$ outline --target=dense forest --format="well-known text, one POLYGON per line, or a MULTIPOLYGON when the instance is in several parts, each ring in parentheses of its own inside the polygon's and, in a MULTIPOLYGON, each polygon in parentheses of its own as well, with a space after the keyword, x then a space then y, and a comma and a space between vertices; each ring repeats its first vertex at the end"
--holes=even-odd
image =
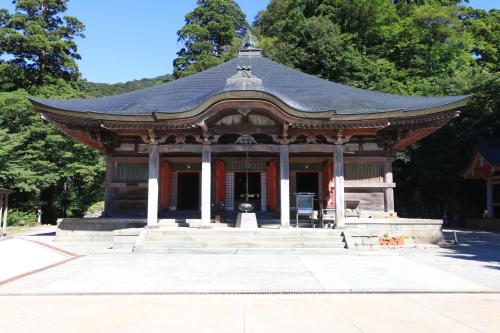
POLYGON ((500 137, 500 71, 498 50, 500 43, 500 10, 486 11, 472 8, 461 1, 438 0, 270 0, 266 9, 260 12, 251 24, 234 0, 198 0, 196 8, 185 16, 185 24, 178 32, 178 40, 182 45, 174 62, 174 72, 170 75, 118 84, 91 83, 83 80, 76 63, 80 58, 75 38, 82 37, 85 27, 76 17, 64 16, 69 0, 14 0, 15 11, 0 10, 0 186, 16 190, 11 202, 14 209, 12 220, 43 209, 45 222, 52 222, 60 216, 81 216, 90 205, 103 199, 104 163, 99 153, 67 138, 48 124, 43 123, 28 101, 28 95, 55 98, 93 97, 115 94, 150 86, 195 73, 226 61, 234 57, 245 33, 250 29, 258 36, 259 44, 266 56, 278 62, 325 79, 358 87, 406 95, 440 95, 475 94, 472 100, 462 111, 461 116, 434 134, 397 154, 395 166, 396 194, 396 209, 401 216, 440 217, 446 212, 450 216, 480 216, 484 207, 484 184, 462 180, 461 174, 478 138, 500 137))

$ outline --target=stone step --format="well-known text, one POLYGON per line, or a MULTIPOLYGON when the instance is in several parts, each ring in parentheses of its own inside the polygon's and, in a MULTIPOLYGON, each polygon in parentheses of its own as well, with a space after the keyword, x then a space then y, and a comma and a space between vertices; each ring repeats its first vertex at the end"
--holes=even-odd
POLYGON ((240 235, 170 235, 164 235, 156 233, 151 234, 149 232, 145 238, 145 241, 196 241, 201 242, 212 241, 241 242, 258 241, 281 242, 339 242, 343 242, 343 237, 335 235, 329 236, 285 236, 263 235, 252 235, 248 236, 240 235))
POLYGON ((229 255, 332 255, 345 254, 348 250, 344 248, 215 248, 211 247, 209 248, 164 248, 150 249, 142 248, 134 250, 137 253, 172 254, 206 254, 229 255))
POLYGON ((208 241, 204 242, 198 241, 145 241, 143 245, 144 249, 158 249, 181 248, 274 248, 272 249, 279 248, 287 249, 294 248, 345 248, 345 243, 341 241, 335 242, 287 242, 265 241, 259 241, 249 240, 247 241, 208 241))
POLYGON ((246 230, 231 228, 203 229, 181 228, 159 228, 157 229, 148 229, 147 234, 151 236, 154 235, 168 236, 173 235, 185 235, 192 236, 205 235, 209 236, 213 235, 220 236, 235 236, 239 235, 244 236, 320 236, 342 236, 342 231, 334 229, 265 229, 261 228, 256 230, 246 230))

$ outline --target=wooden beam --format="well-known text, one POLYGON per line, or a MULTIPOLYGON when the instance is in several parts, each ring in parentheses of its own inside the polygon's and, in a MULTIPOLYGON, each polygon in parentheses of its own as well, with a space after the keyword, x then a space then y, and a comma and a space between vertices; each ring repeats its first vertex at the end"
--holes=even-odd
POLYGON ((382 189, 387 188, 395 188, 397 184, 390 182, 392 183, 366 182, 361 182, 347 181, 343 184, 345 188, 378 188, 382 189))
MULTIPOLYGON (((160 145, 159 149, 161 154, 162 153, 193 153, 200 154, 202 153, 203 145, 199 144, 173 144, 171 145, 160 145)), ((139 146, 139 151, 141 151, 143 147, 139 146)))
POLYGON ((325 153, 330 154, 334 153, 335 149, 335 146, 331 144, 296 144, 298 145, 291 144, 290 147, 290 153, 325 153))
POLYGON ((212 152, 217 153, 245 152, 251 152, 274 153, 280 153, 280 147, 281 146, 277 145, 254 144, 254 145, 211 145, 212 152))

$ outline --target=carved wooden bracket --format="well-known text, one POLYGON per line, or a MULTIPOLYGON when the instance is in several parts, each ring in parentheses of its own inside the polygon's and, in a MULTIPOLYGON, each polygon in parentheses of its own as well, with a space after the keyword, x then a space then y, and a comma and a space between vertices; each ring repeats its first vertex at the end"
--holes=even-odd
POLYGON ((351 135, 344 135, 342 130, 340 130, 335 138, 334 136, 333 138, 334 144, 344 144, 350 141, 351 137, 351 135))
POLYGON ((207 125, 205 121, 206 120, 202 120, 201 122, 196 125, 199 126, 202 131, 203 140, 202 143, 205 144, 209 144, 209 130, 207 125))
POLYGON ((89 131, 89 134, 92 139, 96 141, 104 148, 107 153, 109 153, 120 146, 120 141, 119 137, 115 132, 102 128, 96 128, 89 131))
POLYGON ((158 135, 154 130, 150 129, 149 129, 147 135, 141 135, 141 138, 144 143, 151 144, 164 144, 168 137, 168 135, 158 135))
POLYGON ((410 130, 406 128, 394 128, 392 129, 384 129, 376 132, 376 137, 377 145, 382 148, 386 151, 390 151, 401 139, 407 138, 410 134, 410 130))

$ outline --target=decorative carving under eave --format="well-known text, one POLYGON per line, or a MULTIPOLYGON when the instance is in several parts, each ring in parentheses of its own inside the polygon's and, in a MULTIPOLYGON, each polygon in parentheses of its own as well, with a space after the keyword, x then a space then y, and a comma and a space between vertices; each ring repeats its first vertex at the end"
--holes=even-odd
POLYGON ((351 137, 351 135, 345 135, 343 132, 343 130, 340 130, 337 134, 336 138, 335 136, 334 139, 334 144, 341 145, 342 145, 350 141, 351 137))
POLYGON ((199 139, 198 140, 202 138, 202 142, 200 143, 208 144, 209 142, 209 132, 208 127, 205 121, 201 121, 201 122, 197 124, 200 128, 202 131, 202 137, 200 136, 195 136, 199 139))
POLYGON ((237 139, 235 142, 235 144, 257 144, 257 142, 254 137, 253 137, 249 135, 244 134, 237 138, 237 139))
POLYGON ((408 137, 410 134, 410 130, 406 128, 395 128, 391 129, 384 129, 376 132, 376 141, 378 146, 382 148, 386 151, 392 150, 397 143, 401 140, 408 137))
POLYGON ((282 140, 282 144, 288 144, 289 142, 289 138, 288 133, 289 125, 290 124, 287 123, 283 124, 282 140))
POLYGON ((151 144, 164 144, 168 137, 168 135, 160 135, 153 130, 151 129, 149 129, 147 135, 141 135, 141 138, 144 143, 151 144))
POLYGON ((108 153, 113 152, 112 151, 120 146, 120 141, 119 137, 115 132, 107 130, 103 128, 93 128, 89 133, 90 138, 94 140, 100 144, 104 149, 108 153))

